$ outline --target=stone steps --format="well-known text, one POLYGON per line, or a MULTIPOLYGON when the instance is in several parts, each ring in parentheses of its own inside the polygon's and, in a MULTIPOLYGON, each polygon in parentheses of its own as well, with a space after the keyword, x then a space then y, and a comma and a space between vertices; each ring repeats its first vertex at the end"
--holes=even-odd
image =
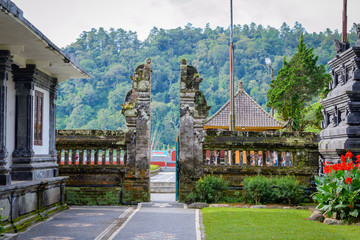
POLYGON ((175 182, 150 182, 150 192, 153 193, 175 193, 175 182))

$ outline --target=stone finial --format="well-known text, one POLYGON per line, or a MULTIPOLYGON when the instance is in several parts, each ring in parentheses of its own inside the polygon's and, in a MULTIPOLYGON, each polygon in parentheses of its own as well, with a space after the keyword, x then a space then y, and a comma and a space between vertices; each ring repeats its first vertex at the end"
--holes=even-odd
POLYGON ((360 47, 360 24, 358 24, 354 23, 355 28, 357 33, 358 39, 355 44, 356 47, 360 47))
POLYGON ((187 65, 187 63, 186 59, 182 59, 181 61, 181 65, 187 65))
POLYGON ((238 85, 238 92, 244 91, 244 84, 242 80, 241 80, 238 85))
POLYGON ((151 73, 152 72, 151 65, 151 59, 149 58, 148 57, 145 61, 144 68, 146 69, 150 69, 151 73))

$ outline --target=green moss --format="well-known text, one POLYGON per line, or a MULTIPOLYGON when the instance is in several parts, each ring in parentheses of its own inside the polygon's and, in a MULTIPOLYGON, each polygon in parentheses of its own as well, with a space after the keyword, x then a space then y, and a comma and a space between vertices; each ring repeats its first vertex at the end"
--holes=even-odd
MULTIPOLYGON (((47 219, 51 214, 68 209, 68 205, 62 205, 61 203, 57 203, 43 208, 41 210, 37 210, 17 218, 11 222, 11 224, 7 225, 5 228, 5 232, 20 232, 25 230, 32 225, 37 222, 43 221, 47 219), (54 210, 47 211, 45 211, 49 209, 53 209, 54 210)), ((9 223, 5 221, 4 224, 9 223)))
POLYGON ((120 202, 120 193, 121 187, 66 187, 66 200, 68 204, 73 205, 118 205, 120 202))

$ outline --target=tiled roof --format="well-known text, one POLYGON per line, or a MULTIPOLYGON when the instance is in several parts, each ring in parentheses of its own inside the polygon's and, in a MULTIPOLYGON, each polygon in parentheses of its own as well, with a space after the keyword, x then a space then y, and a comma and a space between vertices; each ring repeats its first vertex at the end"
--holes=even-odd
MULTIPOLYGON (((279 129, 283 128, 285 124, 279 121, 274 118, 269 114, 256 102, 246 93, 241 84, 237 92, 234 97, 235 111, 235 128, 260 128, 279 129)), ((230 101, 228 101, 212 116, 206 120, 205 128, 225 128, 229 126, 230 101)))

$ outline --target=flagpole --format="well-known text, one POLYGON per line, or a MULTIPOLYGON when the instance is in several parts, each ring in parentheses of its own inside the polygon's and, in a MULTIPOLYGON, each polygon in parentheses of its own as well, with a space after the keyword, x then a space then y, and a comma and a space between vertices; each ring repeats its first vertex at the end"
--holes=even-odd
POLYGON ((347 0, 344 0, 343 3, 343 18, 342 35, 342 43, 347 43, 347 0))
POLYGON ((231 131, 235 131, 235 120, 234 101, 234 86, 233 67, 234 48, 233 45, 233 2, 234 1, 230 0, 230 16, 231 20, 230 29, 230 105, 229 124, 229 130, 231 131))
MULTIPOLYGON (((234 1, 230 0, 230 23, 231 21, 230 28, 230 104, 229 123, 229 130, 231 131, 235 131, 235 120, 234 101, 234 86, 233 67, 234 48, 233 45, 233 2, 234 1)), ((228 153, 228 157, 229 165, 232 165, 233 161, 233 151, 229 149, 228 153)))

